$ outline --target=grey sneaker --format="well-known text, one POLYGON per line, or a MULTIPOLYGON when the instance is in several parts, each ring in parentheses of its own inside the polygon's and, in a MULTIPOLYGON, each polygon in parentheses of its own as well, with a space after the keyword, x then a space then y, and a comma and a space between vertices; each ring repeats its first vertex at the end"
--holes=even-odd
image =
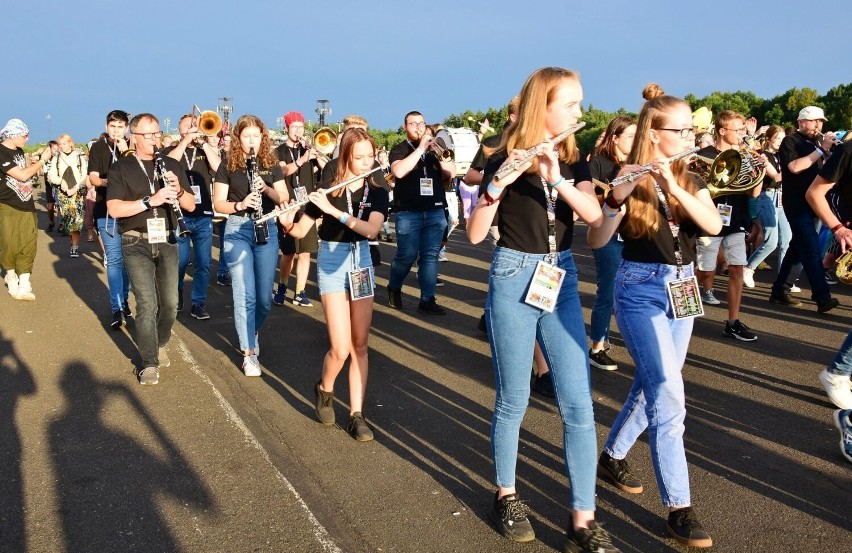
POLYGON ((160 346, 158 351, 158 355, 159 367, 169 367, 171 363, 167 351, 166 346, 160 346))
POLYGON ((334 392, 326 392, 321 389, 321 381, 318 381, 315 386, 315 393, 316 399, 315 408, 317 419, 323 424, 329 426, 335 424, 334 401, 334 392))
POLYGON ((158 384, 159 376, 159 371, 157 367, 147 367, 138 373, 139 383, 142 385, 154 385, 158 384))
POLYGON ((709 305, 720 305, 721 301, 716 298, 714 294, 714 289, 709 289, 707 290, 702 290, 701 295, 702 303, 709 305))
POLYGON ((502 535, 516 542, 528 542, 535 539, 535 533, 528 518, 530 511, 529 507, 519 499, 518 494, 510 494, 498 499, 498 492, 496 492, 492 506, 489 512, 489 517, 502 535))

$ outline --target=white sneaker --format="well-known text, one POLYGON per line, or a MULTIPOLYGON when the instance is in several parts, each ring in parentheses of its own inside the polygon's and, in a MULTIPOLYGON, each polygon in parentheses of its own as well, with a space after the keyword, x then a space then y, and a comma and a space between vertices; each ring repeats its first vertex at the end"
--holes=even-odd
POLYGON ((9 294, 14 298, 18 295, 19 282, 18 275, 13 271, 7 271, 7 272, 4 278, 9 294))
POLYGON ((828 370, 824 370, 819 374, 819 379, 825 389, 830 400, 833 404, 842 409, 852 409, 852 389, 850 389, 850 377, 843 375, 836 375, 828 372, 828 370))
POLYGON ((438 259, 439 262, 448 262, 448 259, 446 253, 446 248, 444 247, 439 250, 438 259))
POLYGON ((790 289, 790 292, 793 293, 799 293, 803 290, 801 288, 794 284, 793 284, 790 289))
POLYGON ((720 305, 721 301, 716 298, 714 294, 714 289, 709 289, 701 292, 701 298, 703 303, 707 305, 720 305))
POLYGON ((36 298, 29 283, 19 283, 18 287, 17 292, 14 296, 15 300, 28 301, 34 301, 36 298))
POLYGON ((242 369, 245 375, 249 377, 257 377, 261 376, 261 369, 256 355, 248 355, 250 356, 245 356, 242 365, 242 369))
POLYGON ((744 285, 748 288, 755 288, 754 275, 754 270, 748 267, 744 267, 743 272, 743 279, 744 285))

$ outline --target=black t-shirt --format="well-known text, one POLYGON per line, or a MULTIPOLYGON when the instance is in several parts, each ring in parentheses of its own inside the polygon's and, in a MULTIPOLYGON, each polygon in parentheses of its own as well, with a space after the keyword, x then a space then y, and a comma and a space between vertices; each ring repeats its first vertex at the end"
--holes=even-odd
MULTIPOLYGON (((500 236, 498 245, 514 250, 534 254, 549 254, 547 204, 545 192, 546 186, 538 174, 524 173, 514 182, 505 188, 497 212, 499 216, 497 224, 500 236)), ((571 248, 574 221, 572 208, 558 196, 555 207, 556 223, 556 251, 565 251, 571 248)), ((574 179, 575 183, 591 180, 587 162, 582 159, 571 165, 560 162, 560 174, 567 180, 574 179)), ((483 183, 490 183, 495 172, 506 159, 505 152, 498 152, 489 158, 484 173, 483 183)))
MULTIPOLYGON (((108 179, 108 172, 112 164, 120 158, 121 154, 117 147, 114 143, 110 142, 108 138, 103 136, 92 145, 89 154, 89 164, 88 169, 89 173, 96 172, 101 179, 108 179)), ((93 211, 93 217, 96 219, 107 217, 106 198, 107 200, 107 187, 99 186, 96 189, 96 198, 93 211)))
MULTIPOLYGON (((213 216, 211 193, 211 173, 206 154, 202 148, 192 147, 187 147, 182 157, 178 163, 186 174, 189 183, 195 195, 196 207, 194 211, 185 213, 185 217, 213 216)), ((174 150, 176 145, 163 149, 163 154, 167 155, 174 150)))
MULTIPOLYGON (((608 156, 602 155, 597 155, 592 157, 589 163, 589 170, 592 178, 607 183, 613 180, 617 176, 620 166, 608 156)), ((603 190, 596 186, 595 189, 596 194, 603 195, 603 190)))
MULTIPOLYGON (((333 158, 324 166, 320 180, 323 184, 325 186, 336 178, 339 158, 333 158)), ((387 168, 380 172, 373 173, 371 176, 372 181, 377 185, 382 187, 389 191, 390 187, 385 178, 385 172, 390 170, 387 168)), ((377 160, 373 165, 372 169, 380 167, 380 165, 377 160)))
MULTIPOLYGON (((145 197, 153 195, 151 185, 152 181, 155 193, 159 188, 159 183, 153 182, 154 174, 154 160, 148 160, 142 161, 143 170, 137 157, 131 156, 122 158, 110 167, 110 182, 107 188, 107 200, 140 200, 145 197)), ((167 229, 172 230, 176 227, 174 209, 170 205, 164 204, 132 216, 119 219, 119 226, 121 234, 130 231, 147 232, 147 220, 155 217, 166 218, 167 224, 167 229)), ((178 162, 163 155, 166 171, 172 171, 178 178, 182 189, 188 193, 193 194, 185 173, 178 162)))
POLYGON ((480 146, 475 155, 470 165, 470 168, 480 171, 484 170, 488 160, 483 147, 494 148, 498 147, 502 139, 502 132, 498 134, 484 138, 481 142, 480 146))
MULTIPOLYGON (((238 169, 233 172, 227 170, 227 159, 223 157, 213 182, 227 184, 228 188, 227 202, 241 202, 250 193, 250 189, 246 169, 238 169)), ((282 169, 277 163, 271 168, 261 168, 259 161, 257 172, 267 186, 272 187, 274 182, 285 180, 282 169)), ((265 193, 262 197, 262 212, 267 213, 276 207, 274 203, 265 193)), ((245 209, 234 214, 241 215, 248 215, 252 211, 245 209)))
MULTIPOLYGON (((768 164, 772 166, 776 171, 780 172, 780 161, 777 152, 771 152, 767 150, 764 153, 767 159, 768 164)), ((782 183, 780 182, 776 182, 775 179, 766 174, 763 181, 762 186, 763 191, 780 187, 782 183)))
POLYGON ((0 203, 4 204, 19 210, 35 212, 36 208, 33 198, 33 188, 37 175, 25 182, 19 181, 6 173, 15 167, 23 168, 27 167, 26 155, 21 148, 12 149, 0 144, 0 174, 2 172, 3 184, 0 188, 0 203))
POLYGON ((784 211, 792 210, 796 212, 804 210, 811 211, 805 199, 805 194, 808 188, 823 167, 823 159, 819 160, 808 168, 797 174, 792 173, 787 166, 796 159, 810 155, 816 150, 816 144, 798 131, 783 139, 778 153, 781 165, 784 199, 784 211))
MULTIPOLYGON (((315 169, 319 170, 317 160, 311 160, 301 165, 296 172, 285 178, 289 190, 292 190, 299 186, 303 186, 308 194, 315 190, 317 181, 315 169)), ((286 164, 295 163, 295 160, 304 154, 306 150, 300 143, 291 148, 286 142, 277 147, 278 159, 286 164)))
MULTIPOLYGON (((621 235, 624 241, 622 256, 624 260, 645 263, 654 263, 672 265, 676 265, 674 242, 669 223, 666 219, 664 207, 659 204, 660 224, 657 233, 650 239, 631 239, 626 237, 622 231, 621 235)), ((684 266, 696 261, 696 240, 702 231, 692 220, 687 220, 680 223, 678 238, 684 266)), ((700 188, 706 188, 702 182, 700 188)))
MULTIPOLYGON (((446 197, 443 191, 442 182, 442 170, 438 158, 428 151, 417 163, 413 170, 402 178, 397 178, 394 190, 395 211, 423 211, 435 209, 442 209, 446 207, 446 197), (432 179, 431 195, 421 193, 421 185, 419 181, 424 178, 432 179)), ((414 152, 415 148, 410 141, 406 140, 393 147, 389 154, 389 164, 406 158, 414 152)))
MULTIPOLYGON (((356 217, 363 208, 360 220, 368 220, 371 213, 378 212, 387 220, 389 197, 388 190, 381 184, 384 180, 380 173, 374 173, 367 178, 370 185, 351 193, 352 210, 350 216, 356 217), (367 189, 367 197, 365 203, 364 196, 367 189)), ((331 242, 355 242, 368 239, 340 223, 336 218, 324 219, 318 234, 321 240, 331 242)), ((337 197, 330 194, 326 197, 332 205, 344 212, 349 212, 347 197, 345 193, 337 197)), ((324 212, 313 203, 308 203, 304 209, 305 215, 314 219, 323 218, 324 212)))
MULTIPOLYGON (((746 233, 750 225, 748 205, 748 194, 725 194, 713 198, 714 204, 719 205, 725 204, 731 206, 731 215, 730 224, 722 227, 721 231, 716 236, 726 236, 732 234, 741 232, 746 233)), ((722 152, 714 146, 708 146, 696 152, 698 156, 714 159, 722 152)), ((701 236, 708 236, 702 231, 701 236)))
POLYGON ((837 147, 819 172, 819 176, 823 177, 826 181, 836 183, 832 189, 838 196, 839 200, 838 205, 839 217, 843 223, 848 225, 852 220, 852 142, 846 142, 837 147))

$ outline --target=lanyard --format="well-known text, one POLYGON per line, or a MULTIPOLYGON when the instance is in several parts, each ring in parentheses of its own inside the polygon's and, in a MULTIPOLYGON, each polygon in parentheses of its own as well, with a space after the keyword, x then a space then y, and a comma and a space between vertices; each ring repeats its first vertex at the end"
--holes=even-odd
MULTIPOLYGON (((423 176, 424 178, 428 178, 425 161, 426 161, 426 153, 424 152, 420 157, 422 165, 423 172, 423 176)), ((411 141, 412 140, 407 140, 408 144, 411 146, 413 151, 416 151, 416 148, 411 141)))
MULTIPOLYGON (((150 191, 152 195, 156 193, 155 188, 153 182, 149 176, 146 169, 141 161, 137 156, 133 156, 135 157, 147 180, 150 188, 150 191)), ((157 207, 152 207, 152 211, 154 218, 158 218, 158 212, 157 207)))
MULTIPOLYGON (((369 184, 364 181, 364 194, 360 203, 357 219, 361 219, 363 215, 365 205, 367 201, 369 192, 369 184)), ((352 242, 353 264, 353 270, 360 270, 360 264, 358 248, 358 241, 352 242)), ((353 212, 352 195, 348 185, 346 188, 347 212, 351 215, 353 212)))
MULTIPOLYGON (((296 161, 301 155, 301 144, 297 142, 294 148, 287 146, 290 153, 294 164, 296 161)), ((300 175, 301 167, 297 167, 297 171, 293 174, 295 183, 295 187, 300 186, 300 175)))
POLYGON ((112 162, 114 163, 118 160, 117 153, 117 144, 115 143, 110 143, 110 142, 107 138, 103 138, 108 147, 110 151, 112 159, 112 162))
POLYGON ((677 266, 677 272, 678 278, 683 278, 683 259, 679 241, 679 232, 680 226, 674 219, 664 193, 657 182, 654 180, 654 186, 661 204, 663 206, 666 218, 673 238, 675 258, 677 266))
POLYGON ((184 158, 186 161, 188 165, 187 170, 191 172, 193 168, 195 163, 198 150, 197 148, 193 148, 193 154, 191 159, 187 156, 186 149, 184 152, 184 158))
POLYGON ((545 259, 548 264, 555 264, 556 244, 556 216, 555 211, 558 192, 554 189, 549 188, 544 178, 540 177, 546 201, 547 209, 548 231, 548 242, 549 252, 545 259))

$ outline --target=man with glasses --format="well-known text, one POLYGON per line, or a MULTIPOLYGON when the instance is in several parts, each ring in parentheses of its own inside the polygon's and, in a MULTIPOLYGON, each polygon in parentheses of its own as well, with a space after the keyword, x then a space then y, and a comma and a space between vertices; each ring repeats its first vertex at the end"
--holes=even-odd
POLYGON ((136 148, 135 155, 121 158, 110 170, 110 184, 107 191, 107 205, 109 212, 119 220, 122 253, 137 302, 136 333, 135 340, 141 359, 141 367, 137 374, 141 385, 158 384, 160 367, 167 367, 171 364, 165 349, 176 317, 178 296, 178 255, 175 236, 176 222, 173 204, 177 201, 182 211, 191 212, 196 206, 194 193, 180 164, 172 158, 163 157, 164 175, 155 174, 155 150, 162 135, 157 118, 153 114, 144 113, 133 117, 129 126, 136 148))
POLYGON ((438 255, 447 221, 445 215, 446 199, 442 186, 443 178, 453 178, 456 172, 454 162, 441 162, 430 149, 434 139, 427 131, 424 116, 415 110, 404 116, 406 140, 394 146, 389 155, 392 173, 396 180, 394 196, 396 219, 397 252, 391 264, 388 289, 388 306, 402 310, 401 287, 415 260, 420 259, 417 273, 420 292, 419 312, 432 315, 445 315, 445 310, 437 305, 435 297, 438 255))
POLYGON ((192 114, 185 114, 179 122, 180 142, 175 146, 163 149, 165 154, 178 161, 186 175, 194 195, 195 210, 186 214, 185 219, 190 235, 177 238, 179 258, 178 297, 177 311, 181 311, 183 307, 183 287, 185 272, 190 260, 190 249, 194 254, 194 268, 190 315, 198 320, 206 320, 211 317, 205 308, 212 256, 213 212, 211 196, 212 176, 218 169, 221 159, 218 149, 210 144, 198 129, 198 119, 192 114))
POLYGON ((822 108, 809 106, 802 109, 798 116, 798 131, 783 139, 778 154, 781 167, 783 187, 783 208, 792 232, 789 248, 783 260, 770 296, 770 303, 792 306, 798 306, 802 303, 790 295, 787 281, 793 266, 800 261, 811 285, 812 298, 816 303, 818 313, 825 313, 839 305, 839 301, 832 297, 823 266, 814 212, 805 199, 806 192, 823 167, 823 161, 836 141, 834 134, 829 132, 820 137, 823 124, 826 120, 822 108))
POLYGON ((130 285, 129 278, 125 269, 122 257, 120 234, 117 229, 117 221, 107 213, 106 201, 109 169, 129 147, 125 136, 130 114, 121 110, 114 110, 107 114, 105 132, 90 148, 88 169, 90 183, 95 187, 96 195, 93 211, 93 215, 104 255, 104 264, 106 268, 112 318, 109 326, 115 330, 120 329, 125 319, 131 315, 128 300, 130 285))
MULTIPOLYGON (((710 306, 722 304, 714 295, 713 285, 718 255, 721 247, 728 265, 729 276, 727 297, 728 305, 728 316, 724 330, 724 335, 741 341, 754 341, 758 336, 739 320, 739 314, 744 284, 743 269, 747 262, 745 239, 750 221, 748 206, 748 194, 724 194, 713 199, 722 218, 723 228, 717 236, 700 236, 697 245, 697 278, 702 288, 702 301, 710 306)), ((715 159, 722 151, 740 149, 743 138, 746 134, 746 119, 744 115, 726 109, 718 114, 715 123, 716 145, 706 147, 698 152, 699 156, 715 159)), ((760 194, 760 185, 749 193, 755 196, 760 194)))

